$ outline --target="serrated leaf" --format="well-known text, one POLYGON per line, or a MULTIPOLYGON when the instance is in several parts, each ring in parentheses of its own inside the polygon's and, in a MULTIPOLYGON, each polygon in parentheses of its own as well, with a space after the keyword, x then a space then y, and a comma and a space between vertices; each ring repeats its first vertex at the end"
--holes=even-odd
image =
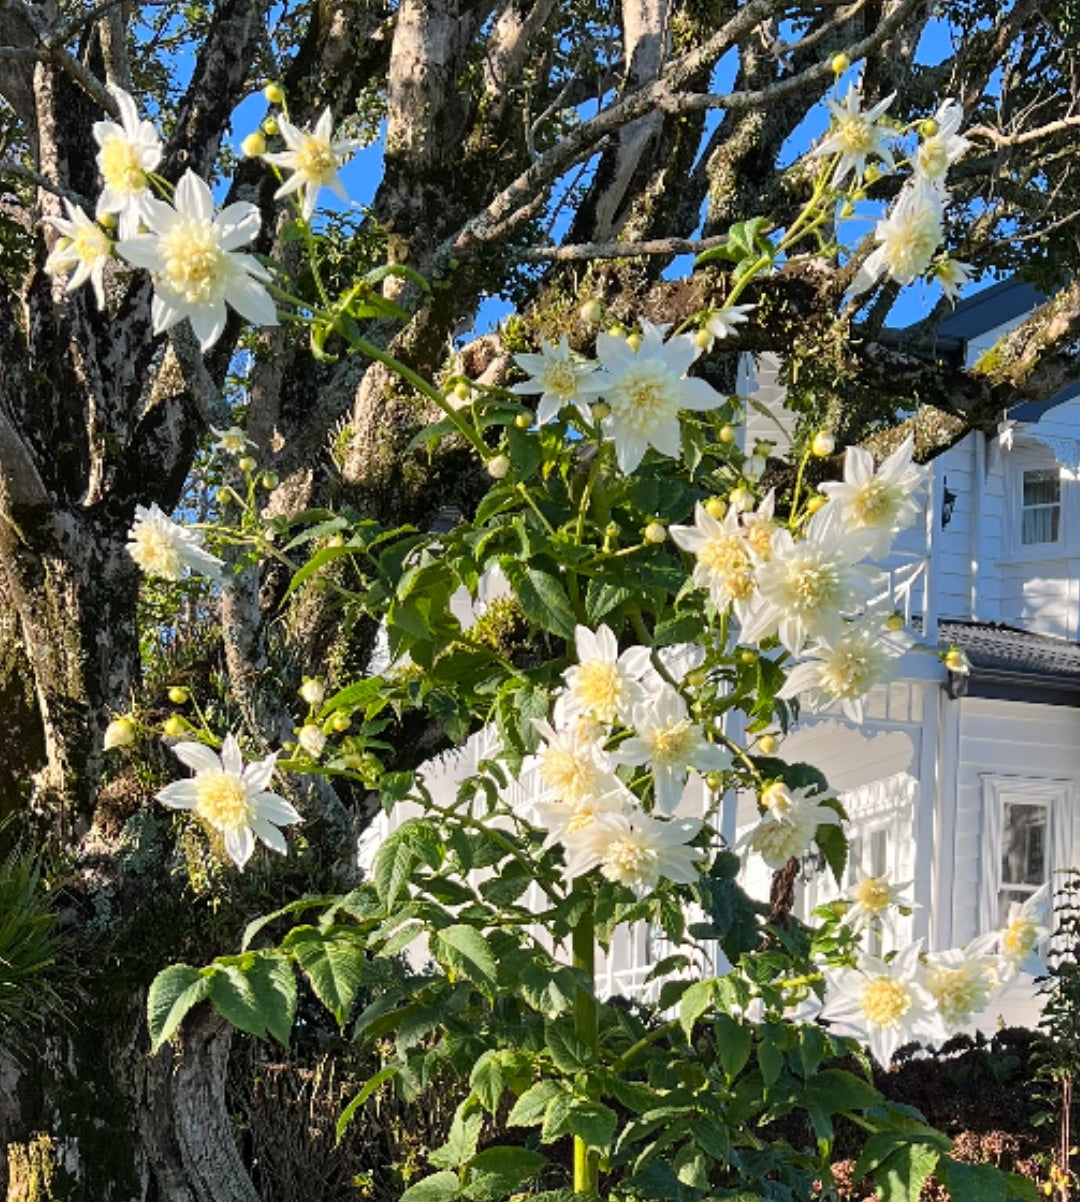
POLYGON ((547 1048, 556 1067, 564 1073, 572 1074, 588 1066, 592 1059, 591 1051, 588 1045, 577 1037, 570 1022, 566 1020, 561 1022, 545 1022, 545 1040, 547 1048))
POLYGON ((511 1110, 507 1120, 507 1126, 536 1126, 542 1122, 549 1106, 555 1097, 562 1095, 567 1096, 565 1085, 550 1079, 544 1079, 532 1086, 521 1095, 511 1110))
POLYGON ((526 616, 537 625, 568 640, 574 637, 576 618, 565 589, 557 577, 541 569, 504 556, 499 562, 526 616))
POLYGON ((747 1063, 752 1048, 753 1036, 751 1027, 738 1021, 726 1014, 718 1014, 715 1022, 717 1046, 723 1068, 728 1077, 733 1079, 740 1073, 747 1063))
POLYGON ((446 1144, 429 1154, 429 1160, 439 1168, 460 1168, 473 1159, 483 1121, 483 1111, 472 1098, 467 1098, 456 1110, 446 1144))
POLYGON ((600 1102, 584 1099, 572 1098, 564 1114, 556 1120, 545 1121, 545 1140, 561 1134, 571 1134, 583 1140, 589 1147, 604 1153, 609 1149, 617 1124, 617 1115, 612 1109, 600 1102))
POLYGON ((206 999, 210 985, 209 978, 194 967, 182 964, 174 964, 165 969, 156 976, 149 989, 147 1000, 147 1020, 152 1052, 156 1053, 165 1042, 172 1038, 186 1014, 193 1006, 206 999))
POLYGON ((293 967, 286 958, 275 954, 259 955, 247 972, 253 995, 268 1032, 282 1047, 289 1048, 297 1001, 297 984, 293 967))
POLYGON ((905 1143, 894 1151, 871 1175, 880 1192, 881 1202, 918 1202, 924 1184, 934 1171, 939 1159, 939 1151, 925 1144, 915 1143, 905 1143))
POLYGON ((473 927, 463 924, 456 924, 437 932, 436 943, 444 958, 455 968, 480 987, 485 994, 493 996, 497 982, 497 967, 489 945, 480 932, 473 927))
POLYGON ((713 981, 707 980, 692 983, 682 995, 679 1002, 679 1021, 688 1040, 692 1037, 693 1027, 698 1018, 706 1012, 712 1002, 714 994, 713 981))
POLYGON ((970 1164, 957 1161, 948 1156, 941 1156, 933 1170, 949 1192, 952 1202, 1007 1202, 1007 1183, 1005 1174, 990 1164, 970 1164))
MULTIPOLYGON (((586 616, 589 624, 594 626, 619 605, 635 596, 634 592, 627 587, 609 584, 600 576, 590 579, 586 593, 585 606, 586 616)), ((700 635, 700 626, 697 633, 700 635)))
POLYGON ((363 950, 353 934, 331 931, 324 934, 312 927, 294 929, 282 944, 293 956, 305 974, 319 1000, 334 1016, 340 1026, 344 1026, 363 978, 364 960, 363 950))
POLYGON ((483 1106, 491 1113, 495 1113, 505 1088, 505 1079, 497 1051, 489 1050, 482 1054, 473 1067, 470 1076, 470 1086, 483 1106))
POLYGON ((460 1184, 458 1174, 450 1171, 439 1171, 418 1182, 404 1191, 398 1202, 449 1202, 460 1195, 460 1184))
POLYGON ((409 842, 406 827, 401 827, 389 835, 379 848, 374 865, 374 884, 380 899, 388 910, 405 890, 412 876, 418 858, 416 852, 409 842))
POLYGON ((496 1146, 485 1149, 476 1156, 468 1166, 464 1194, 475 1202, 495 1202, 515 1192, 547 1164, 547 1159, 539 1153, 520 1147, 496 1146))

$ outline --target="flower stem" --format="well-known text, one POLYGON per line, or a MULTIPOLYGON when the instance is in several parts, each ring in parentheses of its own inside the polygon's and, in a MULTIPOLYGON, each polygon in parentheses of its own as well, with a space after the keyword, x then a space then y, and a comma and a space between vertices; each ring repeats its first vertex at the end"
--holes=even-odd
MULTIPOLYGON (((573 1009, 575 1036, 590 1048, 594 1057, 598 1046, 598 1017, 595 993, 595 931, 593 917, 591 911, 577 923, 572 933, 573 966, 581 970, 588 979, 588 984, 577 988, 573 1009)), ((580 1136, 575 1136, 573 1151, 573 1188, 575 1193, 594 1196, 598 1195, 599 1157, 580 1136)))

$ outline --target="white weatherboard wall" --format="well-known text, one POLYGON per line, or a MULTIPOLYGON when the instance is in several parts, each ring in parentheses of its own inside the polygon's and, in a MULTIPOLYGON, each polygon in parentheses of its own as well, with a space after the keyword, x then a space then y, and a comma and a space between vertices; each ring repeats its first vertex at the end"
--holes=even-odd
MULTIPOLYGON (((951 881, 951 889, 942 889, 931 928, 934 947, 961 946, 993 926, 996 916, 981 915, 980 895, 995 883, 1000 864, 986 861, 982 853, 988 821, 993 820, 987 808, 999 778, 1007 778, 1020 792, 1061 788, 1063 810, 1052 824, 1051 867, 1056 870, 1080 865, 1080 823, 1075 812, 1080 792, 1080 711, 1069 707, 973 698, 946 703, 954 722, 955 746, 946 748, 940 813, 943 819, 939 833, 939 864, 942 882, 951 881)), ((993 1008, 1009 1023, 1034 1024, 1039 1010, 1030 978, 1022 979, 993 1008)))

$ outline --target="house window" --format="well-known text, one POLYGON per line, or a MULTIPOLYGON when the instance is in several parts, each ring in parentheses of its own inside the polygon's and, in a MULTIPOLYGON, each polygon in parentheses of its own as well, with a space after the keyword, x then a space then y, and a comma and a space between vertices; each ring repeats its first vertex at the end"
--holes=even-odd
POLYGON ((1059 539, 1061 512, 1061 488, 1060 471, 1056 468, 1039 469, 1023 471, 1021 534, 1022 545, 1056 543, 1059 539))
POLYGON ((1073 834, 1074 782, 998 775, 982 776, 983 806, 979 899, 979 928, 986 933, 1007 923, 1012 904, 1022 904, 1051 879, 1054 871, 1075 862, 1076 852, 1073 834))
POLYGON ((1019 801, 1007 796, 1003 798, 1000 884, 997 903, 997 925, 1002 925, 1008 920, 1011 904, 1022 904, 1048 880, 1049 822, 1049 802, 1029 800, 1019 801))

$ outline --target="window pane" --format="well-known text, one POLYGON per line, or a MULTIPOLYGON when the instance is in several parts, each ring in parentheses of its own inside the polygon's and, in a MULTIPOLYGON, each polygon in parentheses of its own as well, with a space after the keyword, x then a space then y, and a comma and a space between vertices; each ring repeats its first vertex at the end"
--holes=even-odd
POLYGON ((1054 468, 1034 471, 1025 471, 1023 478, 1023 506, 1058 504, 1060 500, 1060 472, 1054 468))
POLYGON ((1046 878, 1047 807, 1042 805, 1016 804, 1006 802, 1004 806, 1001 879, 1004 892, 1011 885, 1041 886, 1046 878))
POLYGON ((1052 543, 1058 541, 1059 531, 1060 508, 1056 506, 1025 509, 1023 514, 1022 531, 1022 544, 1027 545, 1041 543, 1052 543))
POLYGON ((999 891, 997 903, 998 907, 997 918, 997 926, 1004 926, 1009 922, 1011 911, 1016 907, 1022 906, 1031 896, 1034 890, 1025 890, 1004 888, 999 891))

